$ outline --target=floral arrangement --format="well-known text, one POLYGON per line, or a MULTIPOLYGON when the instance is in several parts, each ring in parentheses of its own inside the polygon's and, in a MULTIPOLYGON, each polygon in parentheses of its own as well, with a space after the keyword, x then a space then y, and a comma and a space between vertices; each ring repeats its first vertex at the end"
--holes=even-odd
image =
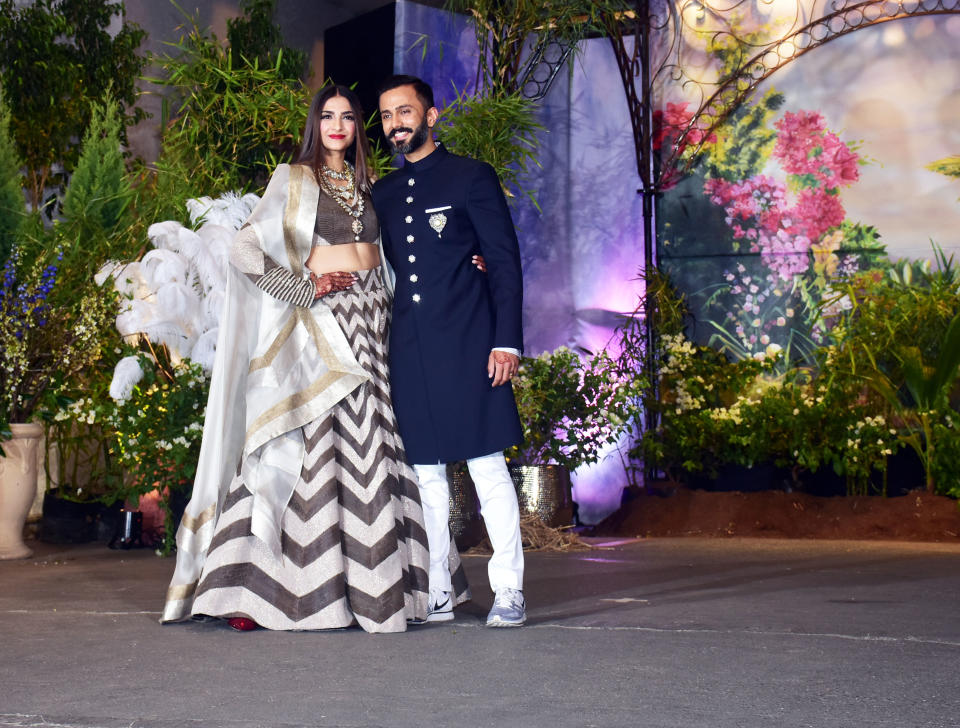
MULTIPOLYGON (((724 319, 714 323, 717 341, 728 351, 738 356, 751 356, 772 340, 789 350, 798 341, 823 344, 826 327, 817 301, 833 294, 832 286, 861 270, 864 250, 878 249, 874 230, 847 221, 839 191, 859 180, 859 166, 863 162, 856 150, 828 129, 822 116, 814 112, 788 112, 773 124, 776 134, 770 155, 788 176, 785 183, 760 172, 738 180, 717 176, 706 180, 702 189, 712 202, 723 209, 735 252, 758 254, 763 268, 749 270, 741 263, 724 272, 726 287, 711 301, 725 310, 724 319)), ((807 345, 804 350, 808 356, 813 347, 807 345)))
MULTIPOLYGON (((126 263, 107 262, 95 278, 102 287, 109 281, 122 300, 114 323, 124 343, 114 351, 116 364, 108 384, 93 386, 64 403, 53 419, 61 426, 77 425, 103 433, 108 452, 103 458, 107 490, 93 496, 108 503, 119 500, 135 504, 139 497, 157 489, 167 520, 161 553, 172 551, 175 529, 170 501, 192 488, 202 435, 204 415, 226 282, 228 247, 232 237, 260 198, 229 193, 215 199, 199 197, 186 203, 194 230, 172 220, 151 225, 147 234, 154 246, 138 260, 126 263)), ((80 498, 85 495, 75 489, 68 497, 80 498)))
POLYGON ((636 413, 644 383, 640 373, 621 374, 613 359, 604 350, 584 361, 578 354, 563 346, 551 352, 545 352, 534 358, 524 356, 512 384, 524 432, 525 444, 508 452, 508 457, 524 464, 540 464, 555 463, 572 470, 599 460, 605 446, 616 444, 629 427, 636 413))
MULTIPOLYGON (((79 422, 108 433, 109 460, 116 466, 109 474, 111 489, 98 497, 107 503, 122 501, 135 504, 141 496, 156 489, 168 517, 161 552, 168 553, 172 550, 175 530, 170 505, 171 497, 191 488, 199 453, 208 388, 208 378, 199 364, 186 361, 155 360, 142 351, 123 357, 116 366, 108 397, 88 396, 74 400, 54 415, 55 422, 79 422)), ((83 498, 81 486, 73 497, 83 498)))
POLYGON ((867 494, 873 471, 886 475, 887 458, 903 445, 899 430, 889 425, 875 402, 863 397, 863 381, 834 371, 820 375, 809 369, 791 369, 779 375, 775 370, 782 353, 775 344, 749 360, 730 360, 721 352, 691 343, 682 335, 664 336, 665 361, 659 373, 660 401, 652 404, 659 412, 658 427, 643 434, 638 453, 648 463, 662 469, 672 481, 697 473, 715 476, 721 464, 733 464, 749 467, 766 461, 791 471, 793 482, 799 485, 801 473, 828 467, 846 478, 848 493, 867 494))
POLYGON ((0 418, 11 423, 27 422, 39 416, 45 397, 64 379, 92 365, 100 356, 99 337, 108 320, 110 306, 103 296, 85 296, 74 309, 50 304, 51 296, 57 284, 60 256, 47 265, 39 258, 32 264, 27 263, 19 251, 15 251, 5 262, 0 283, 0 418))

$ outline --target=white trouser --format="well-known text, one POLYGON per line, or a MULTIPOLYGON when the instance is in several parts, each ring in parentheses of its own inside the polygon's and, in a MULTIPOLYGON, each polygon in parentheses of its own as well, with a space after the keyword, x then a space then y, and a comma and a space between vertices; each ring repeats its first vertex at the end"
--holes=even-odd
MULTIPOLYGON (((484 523, 494 552, 488 563, 488 577, 492 591, 504 588, 522 589, 524 563, 519 523, 519 508, 515 489, 502 453, 498 452, 467 460, 468 469, 475 486, 484 523)), ((414 465, 417 473, 430 555, 429 588, 451 591, 451 576, 447 565, 451 541, 449 529, 449 490, 445 464, 414 465)))

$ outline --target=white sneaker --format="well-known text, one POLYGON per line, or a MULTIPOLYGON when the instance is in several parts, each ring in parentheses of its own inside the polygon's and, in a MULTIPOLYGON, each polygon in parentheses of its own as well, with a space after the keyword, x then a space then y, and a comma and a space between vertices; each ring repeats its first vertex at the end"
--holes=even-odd
POLYGON ((431 622, 449 621, 454 619, 453 609, 454 605, 453 594, 449 591, 444 591, 431 588, 429 593, 429 597, 426 621, 431 622))
POLYGON ((522 591, 517 589, 503 588, 496 592, 493 606, 487 617, 486 626, 491 627, 520 627, 525 623, 526 617, 525 602, 522 591))

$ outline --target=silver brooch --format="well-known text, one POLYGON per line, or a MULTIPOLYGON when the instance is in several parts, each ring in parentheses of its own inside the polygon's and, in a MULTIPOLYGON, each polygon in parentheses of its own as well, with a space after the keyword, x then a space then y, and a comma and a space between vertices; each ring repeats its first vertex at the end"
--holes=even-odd
POLYGON ((439 237, 447 222, 447 217, 442 213, 434 213, 429 216, 428 221, 431 228, 437 232, 439 237))

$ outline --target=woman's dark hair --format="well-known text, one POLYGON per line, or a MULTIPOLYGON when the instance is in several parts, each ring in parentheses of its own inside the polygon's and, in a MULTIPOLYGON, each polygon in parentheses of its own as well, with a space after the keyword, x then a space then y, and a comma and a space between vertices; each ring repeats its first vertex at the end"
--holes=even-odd
POLYGON ((302 145, 296 162, 308 165, 312 168, 318 180, 321 174, 324 161, 324 148, 320 131, 322 111, 328 100, 336 96, 341 96, 347 100, 355 116, 355 140, 346 151, 346 160, 354 166, 357 185, 362 191, 369 193, 371 188, 370 173, 367 166, 367 159, 369 147, 364 125, 364 118, 360 102, 356 94, 346 86, 332 85, 318 91, 311 103, 303 135, 302 145))

